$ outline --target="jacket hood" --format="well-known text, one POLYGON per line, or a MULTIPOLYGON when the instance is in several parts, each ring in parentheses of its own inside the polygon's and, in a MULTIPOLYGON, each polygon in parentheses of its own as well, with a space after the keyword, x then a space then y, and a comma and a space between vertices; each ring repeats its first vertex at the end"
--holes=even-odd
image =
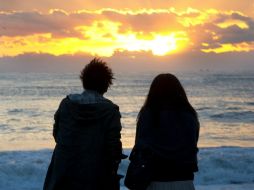
POLYGON ((103 97, 103 96, 96 92, 92 91, 85 91, 81 94, 71 94, 67 96, 66 101, 66 105, 72 117, 80 121, 83 121, 96 120, 105 116, 112 113, 112 110, 115 106, 111 101, 103 97))

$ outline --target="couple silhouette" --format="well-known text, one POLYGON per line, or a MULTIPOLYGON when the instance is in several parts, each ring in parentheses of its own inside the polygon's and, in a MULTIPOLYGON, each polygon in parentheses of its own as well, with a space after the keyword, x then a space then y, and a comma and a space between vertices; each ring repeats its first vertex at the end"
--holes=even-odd
MULTIPOLYGON (((111 85, 114 78, 112 71, 107 65, 107 63, 95 57, 81 72, 80 78, 82 82, 84 90, 82 94, 71 94, 65 97, 61 102, 54 116, 53 136, 56 143, 48 170, 45 178, 43 190, 119 190, 121 186, 119 182, 122 176, 117 174, 117 171, 121 160, 127 157, 122 153, 120 112, 118 106, 103 96, 111 85)), ((191 190, 195 189, 193 184, 194 176, 194 172, 198 171, 197 160, 197 154, 198 150, 197 145, 199 134, 199 124, 198 117, 196 112, 189 102, 184 89, 179 81, 174 75, 168 73, 166 74, 160 74, 154 78, 146 99, 138 115, 137 120, 135 144, 130 155, 130 164, 128 168, 125 180, 125 184, 129 189, 136 190, 191 190)))

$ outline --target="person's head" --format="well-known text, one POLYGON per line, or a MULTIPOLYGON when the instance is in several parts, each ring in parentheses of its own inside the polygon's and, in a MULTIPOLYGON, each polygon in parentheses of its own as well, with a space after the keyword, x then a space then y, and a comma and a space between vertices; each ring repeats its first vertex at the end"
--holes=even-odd
POLYGON ((86 90, 92 90, 97 92, 101 94, 104 94, 112 84, 113 76, 112 70, 107 66, 107 63, 98 58, 93 58, 95 59, 91 60, 89 64, 87 64, 81 72, 80 76, 81 82, 82 80, 83 88, 86 90))
POLYGON ((143 107, 147 107, 153 110, 159 110, 165 107, 173 108, 179 110, 183 109, 187 109, 194 113, 196 115, 195 111, 189 102, 187 96, 183 87, 178 79, 172 74, 167 73, 165 74, 160 74, 154 78, 150 87, 150 89, 143 107))

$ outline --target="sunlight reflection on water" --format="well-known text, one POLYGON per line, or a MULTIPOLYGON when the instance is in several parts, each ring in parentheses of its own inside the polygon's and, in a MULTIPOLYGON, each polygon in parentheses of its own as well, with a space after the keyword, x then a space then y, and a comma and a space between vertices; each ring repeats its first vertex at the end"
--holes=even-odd
MULTIPOLYGON (((82 91, 82 87, 78 78, 75 74, 20 74, 14 73, 8 74, 0 73, 0 97, 1 101, 0 114, 0 150, 52 148, 54 144, 52 133, 53 115, 58 106, 61 99, 70 93, 78 93, 82 91)), ((196 74, 184 74, 178 73, 177 75, 183 84, 191 102, 198 112, 201 124, 199 147, 219 146, 254 146, 254 74, 216 74, 210 73, 196 74)), ((151 81, 155 74, 151 73, 145 74, 117 74, 115 83, 109 90, 105 96, 120 106, 123 127, 122 134, 122 139, 124 147, 130 147, 134 144, 136 117, 145 99, 151 81)))

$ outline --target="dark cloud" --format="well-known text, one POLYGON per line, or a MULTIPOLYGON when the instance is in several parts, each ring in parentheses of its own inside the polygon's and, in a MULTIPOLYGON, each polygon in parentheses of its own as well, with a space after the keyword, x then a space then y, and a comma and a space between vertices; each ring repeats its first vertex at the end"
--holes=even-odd
POLYGON ((75 27, 83 24, 84 23, 86 24, 92 21, 93 16, 87 13, 73 14, 68 14, 62 11, 54 11, 49 14, 43 14, 38 12, 32 11, 34 12, 24 12, 4 13, 0 13, 0 36, 23 36, 35 34, 51 33, 55 37, 70 37, 68 36, 77 37, 81 37, 81 34, 74 30, 75 27))
POLYGON ((233 19, 239 20, 245 23, 248 27, 249 28, 240 28, 239 26, 235 25, 230 26, 224 29, 221 29, 216 32, 222 37, 220 39, 221 43, 230 43, 253 42, 254 40, 254 19, 240 15, 236 13, 233 13, 230 17, 233 19))
POLYGON ((0 0, 0 11, 12 10, 25 11, 39 10, 40 11, 46 12, 51 9, 62 9, 68 11, 75 11, 84 9, 89 10, 94 10, 103 8, 108 7, 115 9, 127 9, 125 8, 134 9, 141 9, 145 8, 154 9, 162 9, 170 7, 173 7, 177 10, 181 10, 186 9, 190 7, 201 10, 213 9, 220 10, 237 10, 246 14, 250 14, 254 15, 253 9, 254 5, 253 0, 225 0, 227 1, 219 0, 205 0, 207 1, 193 0, 189 1, 183 0, 158 0, 154 1, 148 0, 130 0, 126 1, 114 0, 68 0, 45 0, 41 1, 37 0, 24 0, 26 1, 18 0, 0 0))
POLYGON ((231 44, 246 42, 253 42, 254 40, 254 28, 243 29, 235 25, 234 25, 227 28, 218 30, 217 33, 220 37, 219 39, 220 43, 233 43, 231 44))
POLYGON ((181 30, 183 29, 183 26, 179 23, 177 19, 178 17, 175 13, 169 12, 155 13, 157 12, 151 13, 147 13, 125 14, 120 14, 117 12, 107 11, 103 11, 103 15, 112 21, 124 23, 123 24, 120 29, 122 33, 130 30, 138 32, 150 33, 153 32, 169 32, 181 30))
POLYGON ((253 18, 241 15, 238 13, 234 12, 229 14, 222 13, 218 14, 215 18, 207 21, 207 22, 194 26, 192 26, 187 29, 191 39, 195 42, 194 48, 198 50, 207 48, 201 44, 205 43, 210 45, 206 47, 210 49, 222 47, 222 44, 231 44, 250 43, 254 42, 254 20, 253 18), (222 28, 217 24, 223 23, 228 21, 235 21, 235 22, 239 21, 245 24, 247 27, 242 28, 236 24, 233 24, 222 28))
MULTIPOLYGON (((254 57, 254 52, 244 52, 234 53, 232 52, 220 54, 196 52, 190 52, 183 54, 168 55, 163 57, 155 56, 150 52, 139 52, 117 51, 111 58, 101 57, 111 65, 115 73, 124 71, 125 72, 131 71, 140 72, 154 71, 161 72, 199 72, 200 70, 221 71, 254 71, 253 63, 254 57)), ((39 54, 31 53, 29 54, 24 54, 13 57, 4 57, 0 58, 0 72, 74 72, 78 73, 93 57, 91 55, 83 54, 69 55, 55 56, 48 54, 39 54)))
POLYGON ((76 72, 80 70, 88 61, 92 59, 92 56, 87 54, 78 55, 78 54, 74 56, 72 55, 68 55, 56 56, 48 54, 47 54, 26 53, 28 54, 24 54, 13 57, 8 56, 0 58, 0 72, 76 72))
POLYGON ((219 40, 222 43, 233 43, 252 42, 254 41, 254 19, 249 17, 243 16, 237 13, 232 13, 231 15, 221 16, 221 18, 222 22, 227 20, 228 19, 236 20, 241 21, 247 25, 249 27, 247 28, 242 28, 235 24, 235 25, 228 26, 227 28, 218 28, 218 27, 213 31, 220 37, 219 40))
MULTIPOLYGON (((82 26, 89 26, 95 21, 109 20, 115 22, 121 23, 119 30, 120 33, 124 33, 130 31, 141 32, 145 33, 160 32, 171 32, 175 31, 184 30, 184 27, 180 24, 178 20, 180 16, 172 12, 163 12, 155 13, 157 12, 149 13, 145 12, 141 13, 130 13, 132 12, 127 13, 115 10, 105 10, 100 13, 102 14, 97 13, 85 12, 67 13, 60 10, 56 10, 49 14, 45 14, 34 11, 32 12, 26 12, 0 13, 0 36, 23 36, 35 34, 50 33, 55 37, 77 37, 81 38, 83 37, 81 33, 75 29, 75 27, 82 26)), ((188 15, 192 17, 191 13, 184 16, 188 15)))

